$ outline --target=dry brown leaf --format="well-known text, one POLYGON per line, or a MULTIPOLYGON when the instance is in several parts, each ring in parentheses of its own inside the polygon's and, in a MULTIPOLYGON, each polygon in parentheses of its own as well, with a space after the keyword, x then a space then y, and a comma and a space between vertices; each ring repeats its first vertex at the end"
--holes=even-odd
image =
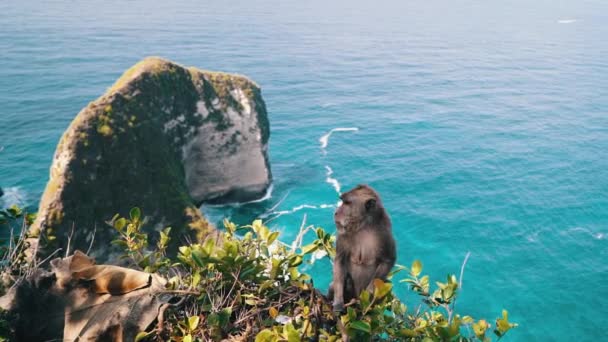
POLYGON ((90 341, 88 340, 102 341, 112 333, 120 332, 124 341, 133 341, 138 332, 143 331, 157 318, 160 306, 167 302, 160 298, 165 289, 165 280, 158 275, 145 273, 150 279, 149 286, 133 290, 123 295, 113 295, 109 293, 101 294, 96 293, 86 288, 76 288, 70 291, 65 311, 65 321, 63 339, 69 340, 90 341))
POLYGON ((93 281, 93 286, 96 293, 101 294, 108 293, 114 295, 118 295, 125 294, 130 292, 150 285, 151 275, 147 273, 122 267, 110 265, 99 265, 97 266, 91 266, 72 273, 73 279, 80 280, 93 281))
POLYGON ((72 278, 72 272, 80 270, 95 265, 95 261, 77 249, 73 255, 65 258, 58 258, 51 261, 51 269, 55 274, 57 279, 57 283, 59 287, 64 287, 72 278))

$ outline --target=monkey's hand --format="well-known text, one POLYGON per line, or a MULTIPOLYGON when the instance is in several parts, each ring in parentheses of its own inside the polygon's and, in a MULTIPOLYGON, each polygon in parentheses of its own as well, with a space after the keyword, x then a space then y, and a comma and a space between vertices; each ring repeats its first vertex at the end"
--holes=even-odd
POLYGON ((333 311, 336 312, 342 312, 344 309, 344 305, 343 301, 340 301, 334 300, 333 305, 333 311))
POLYGON ((374 280, 378 278, 374 278, 368 285, 366 288, 366 289, 369 293, 370 294, 374 294, 375 287, 374 280))

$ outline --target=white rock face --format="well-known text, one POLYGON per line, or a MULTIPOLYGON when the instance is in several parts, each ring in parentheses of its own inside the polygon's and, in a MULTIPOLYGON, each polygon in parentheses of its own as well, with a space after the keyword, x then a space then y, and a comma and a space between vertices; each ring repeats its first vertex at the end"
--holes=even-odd
POLYGON ((258 112, 255 108, 265 110, 264 103, 255 103, 262 100, 254 96, 248 97, 245 90, 237 87, 228 91, 234 101, 221 101, 216 98, 208 99, 201 99, 197 104, 197 112, 206 117, 214 110, 222 110, 224 122, 220 125, 216 122, 208 121, 198 128, 193 137, 183 148, 183 162, 187 186, 191 196, 196 201, 218 203, 249 201, 263 196, 271 181, 271 176, 267 158, 267 138, 262 140, 268 121, 260 122, 259 117, 267 114, 258 112))

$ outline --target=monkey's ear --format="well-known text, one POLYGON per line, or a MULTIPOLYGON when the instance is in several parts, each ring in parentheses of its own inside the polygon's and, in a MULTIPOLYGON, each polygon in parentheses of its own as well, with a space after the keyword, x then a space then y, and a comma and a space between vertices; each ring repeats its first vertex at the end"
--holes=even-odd
POLYGON ((366 211, 369 211, 376 206, 376 200, 374 199, 370 199, 365 202, 365 207, 366 211))

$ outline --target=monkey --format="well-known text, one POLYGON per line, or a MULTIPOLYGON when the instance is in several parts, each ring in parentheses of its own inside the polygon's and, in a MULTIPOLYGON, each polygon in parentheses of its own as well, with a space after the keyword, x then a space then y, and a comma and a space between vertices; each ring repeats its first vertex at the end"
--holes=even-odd
POLYGON ((373 293, 373 282, 376 278, 384 280, 396 262, 396 247, 392 232, 391 221, 376 191, 367 185, 359 185, 340 196, 341 202, 334 214, 334 220, 337 228, 336 253, 333 268, 333 277, 328 294, 328 298, 333 301, 333 310, 339 312, 343 311, 344 304, 355 298, 365 289, 373 293))

